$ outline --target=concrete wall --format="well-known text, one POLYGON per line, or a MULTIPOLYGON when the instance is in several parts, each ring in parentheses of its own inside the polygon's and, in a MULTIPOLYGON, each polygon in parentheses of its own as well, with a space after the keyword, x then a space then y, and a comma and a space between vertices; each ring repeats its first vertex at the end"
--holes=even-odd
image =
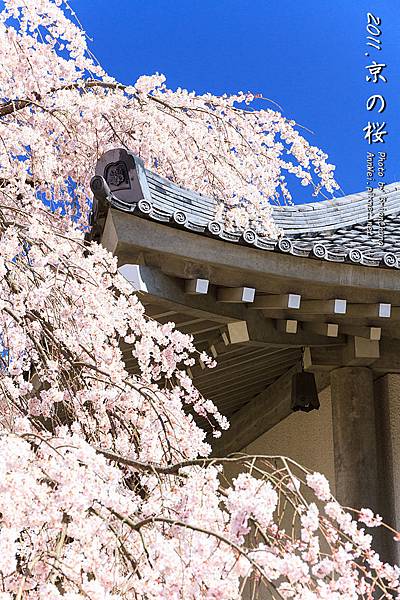
POLYGON ((333 493, 335 493, 332 418, 330 387, 323 390, 319 395, 321 406, 319 410, 308 413, 298 412, 294 413, 242 450, 250 454, 274 454, 283 455, 293 459, 306 467, 324 474, 330 482, 333 493))

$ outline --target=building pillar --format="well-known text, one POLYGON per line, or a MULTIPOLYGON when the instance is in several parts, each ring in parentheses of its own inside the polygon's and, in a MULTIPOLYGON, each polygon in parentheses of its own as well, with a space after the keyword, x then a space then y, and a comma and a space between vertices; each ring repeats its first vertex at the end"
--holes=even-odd
MULTIPOLYGON (((375 407, 378 430, 378 462, 380 495, 379 499, 381 511, 384 521, 398 531, 400 530, 400 374, 393 374, 389 373, 375 381, 375 407)), ((393 537, 389 532, 385 537, 385 547, 387 560, 395 564, 400 564, 400 544, 393 541, 393 537)))
POLYGON ((377 512, 378 506, 378 469, 373 376, 371 371, 368 367, 354 366, 335 369, 331 373, 332 419, 336 489, 336 497, 342 505, 357 509, 368 507, 377 512))

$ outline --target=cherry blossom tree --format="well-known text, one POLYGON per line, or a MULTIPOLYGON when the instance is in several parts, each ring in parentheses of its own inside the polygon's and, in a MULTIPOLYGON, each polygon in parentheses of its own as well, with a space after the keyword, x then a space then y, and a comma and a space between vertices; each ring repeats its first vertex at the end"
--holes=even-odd
MULTIPOLYGON (((134 85, 123 86, 105 74, 87 48, 86 37, 73 11, 62 0, 6 0, 0 15, 1 86, 0 129, 0 600, 76 600, 185 599, 232 600, 240 597, 322 599, 398 597, 400 568, 383 563, 371 546, 372 539, 362 526, 380 526, 380 517, 365 509, 353 517, 336 502, 325 478, 283 457, 239 455, 210 459, 210 447, 193 414, 207 419, 216 438, 229 425, 211 401, 199 395, 186 371, 199 357, 191 337, 178 332, 172 323, 161 325, 149 318, 130 284, 118 273, 116 259, 99 245, 85 239, 90 214, 89 181, 97 158, 110 147, 125 145, 143 158, 147 166, 185 186, 219 198, 219 215, 232 229, 252 224, 267 236, 280 235, 271 219, 270 200, 291 199, 284 180, 285 172, 330 193, 337 187, 325 154, 308 143, 278 111, 251 109, 252 94, 219 97, 166 89, 163 76, 141 76, 134 85), (138 366, 138 376, 126 371, 120 345, 129 345, 138 366), (233 465, 240 474, 232 479, 225 472, 233 465)), ((200 359, 211 368, 213 362, 203 353, 200 359)))

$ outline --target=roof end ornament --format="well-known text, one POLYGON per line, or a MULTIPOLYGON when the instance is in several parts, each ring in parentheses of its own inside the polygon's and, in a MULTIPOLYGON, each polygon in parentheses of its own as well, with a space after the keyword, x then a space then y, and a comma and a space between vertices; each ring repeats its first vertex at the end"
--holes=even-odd
POLYGON ((115 207, 128 212, 133 212, 135 208, 142 199, 151 203, 151 196, 146 177, 143 161, 128 150, 122 148, 118 148, 107 151, 103 154, 98 161, 96 167, 96 174, 92 179, 90 185, 92 191, 98 203, 108 203, 115 207))

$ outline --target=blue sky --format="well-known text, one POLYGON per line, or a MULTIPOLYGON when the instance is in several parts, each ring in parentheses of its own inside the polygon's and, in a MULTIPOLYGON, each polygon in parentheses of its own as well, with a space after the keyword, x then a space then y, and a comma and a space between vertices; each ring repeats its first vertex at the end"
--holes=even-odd
MULTIPOLYGON (((165 73, 169 87, 183 87, 200 92, 210 91, 216 94, 241 90, 258 92, 280 104, 284 114, 313 131, 314 135, 306 134, 307 140, 325 150, 337 168, 336 176, 346 195, 366 188, 366 155, 368 150, 388 152, 386 177, 382 180, 388 183, 400 180, 400 11, 396 0, 371 0, 367 3, 357 0, 183 0, 71 0, 72 4, 88 33, 93 37, 92 50, 108 72, 124 83, 133 83, 140 74, 165 73), (382 19, 382 48, 380 52, 366 46, 367 11, 382 19), (385 144, 368 144, 363 138, 367 121, 386 122, 385 144), (387 83, 367 83, 365 79, 370 59, 388 65, 382 72, 387 78, 387 83), (368 112, 365 105, 369 95, 378 93, 384 95, 387 105, 384 113, 368 112)), ((304 189, 294 183, 289 185, 297 202, 312 200, 310 188, 304 189)))

